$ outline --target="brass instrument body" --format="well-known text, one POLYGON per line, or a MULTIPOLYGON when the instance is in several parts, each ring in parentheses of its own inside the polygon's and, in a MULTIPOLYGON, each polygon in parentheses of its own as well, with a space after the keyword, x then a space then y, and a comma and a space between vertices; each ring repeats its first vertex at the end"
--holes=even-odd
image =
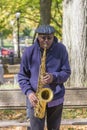
POLYGON ((45 116, 46 107, 47 103, 51 101, 53 97, 53 93, 51 89, 50 88, 46 88, 44 84, 42 84, 41 79, 45 74, 46 72, 45 73, 46 67, 45 63, 46 61, 46 46, 45 46, 42 59, 41 60, 40 71, 39 72, 38 85, 36 93, 36 95, 38 99, 38 101, 35 107, 34 108, 34 116, 38 118, 42 118, 41 119, 45 116))

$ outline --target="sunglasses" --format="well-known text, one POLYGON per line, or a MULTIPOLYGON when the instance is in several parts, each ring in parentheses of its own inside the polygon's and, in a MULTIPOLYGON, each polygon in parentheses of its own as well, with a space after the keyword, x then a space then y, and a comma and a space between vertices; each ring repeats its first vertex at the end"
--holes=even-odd
POLYGON ((40 36, 41 39, 45 40, 48 39, 46 40, 51 40, 52 38, 52 36, 40 36))

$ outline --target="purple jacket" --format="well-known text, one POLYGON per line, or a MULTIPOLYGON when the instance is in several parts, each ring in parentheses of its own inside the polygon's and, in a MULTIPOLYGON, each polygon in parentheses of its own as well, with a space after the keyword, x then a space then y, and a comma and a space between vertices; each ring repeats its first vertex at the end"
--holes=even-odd
MULTIPOLYGON (((52 89, 54 94, 54 96, 53 100, 47 105, 52 106, 57 105, 63 102, 63 98, 65 93, 64 81, 65 83, 69 77, 71 73, 71 71, 68 59, 68 54, 66 48, 62 43, 58 43, 58 41, 56 37, 55 36, 52 46, 47 50, 46 65, 46 71, 52 74, 54 78, 52 83, 47 86, 48 87, 52 89)), ((34 44, 31 46, 26 48, 22 57, 20 68, 20 70, 18 74, 18 80, 20 87, 25 95, 27 95, 33 91, 36 92, 37 88, 38 80, 39 70, 41 59, 41 52, 44 51, 40 49, 38 42, 38 40, 36 40, 34 44)))

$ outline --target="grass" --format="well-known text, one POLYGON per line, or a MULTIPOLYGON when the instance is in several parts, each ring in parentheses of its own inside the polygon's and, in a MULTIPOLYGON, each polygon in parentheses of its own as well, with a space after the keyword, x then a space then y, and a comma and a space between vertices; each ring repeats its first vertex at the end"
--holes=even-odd
MULTIPOLYGON (((81 118, 87 118, 87 109, 85 108, 82 109, 82 108, 78 109, 63 109, 62 119, 63 118, 64 119, 68 119, 81 118)), ((23 119, 26 115, 26 111, 24 110, 0 110, 0 115, 4 115, 4 119, 5 118, 15 117, 13 116, 19 113, 20 116, 20 113, 22 113, 22 115, 23 119)), ((17 117, 19 118, 21 117, 17 117)), ((1 117, 0 116, 0 118, 1 118, 1 117)))
POLYGON ((63 109, 62 119, 63 118, 64 119, 68 119, 81 118, 87 118, 87 108, 77 108, 75 109, 63 109))
MULTIPOLYGON (((7 120, 5 119, 10 120, 17 120, 22 121, 26 119, 26 110, 0 110, 0 120, 7 120)), ((87 116, 87 109, 70 109, 72 110, 68 109, 64 109, 63 112, 63 118, 62 116, 63 120, 65 118, 69 119, 70 118, 81 118, 82 117, 83 118, 87 116)), ((59 130, 87 130, 87 126, 85 125, 61 125, 61 129, 59 130)), ((9 130, 14 130, 12 126, 9 130)), ((14 129, 16 130, 16 128, 14 129)), ((47 130, 46 128, 45 130, 47 130)))

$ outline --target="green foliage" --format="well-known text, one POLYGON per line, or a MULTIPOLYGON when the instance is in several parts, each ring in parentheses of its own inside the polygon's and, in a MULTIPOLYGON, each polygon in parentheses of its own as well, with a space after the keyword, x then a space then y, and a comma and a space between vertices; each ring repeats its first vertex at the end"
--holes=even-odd
POLYGON ((30 34, 32 30, 28 28, 25 28, 23 31, 24 36, 30 36, 30 34))
POLYGON ((57 1, 53 0, 52 3, 52 16, 51 21, 54 26, 56 29, 56 35, 60 38, 58 39, 62 40, 62 24, 63 20, 62 17, 63 13, 62 9, 63 11, 62 7, 63 9, 62 4, 62 0, 55 0, 57 1))
POLYGON ((7 29, 3 29, 3 35, 4 33, 3 38, 5 38, 10 34, 12 34, 12 30, 7 29))
MULTIPOLYGON (((13 0, 14 1, 10 0, 0 0, 0 13, 1 11, 0 16, 0 32, 3 32, 3 36, 4 34, 5 36, 12 33, 12 28, 10 24, 10 23, 13 19, 15 22, 15 24, 13 25, 16 29, 17 25, 15 13, 19 11, 21 13, 20 18, 20 31, 26 30, 26 28, 30 28, 33 29, 37 27, 40 21, 40 0, 13 0), (4 31, 5 30, 7 31, 4 31)), ((57 34, 56 32, 56 34, 61 40, 62 36, 62 0, 54 0, 52 1, 51 14, 51 23, 56 29, 57 34)))

